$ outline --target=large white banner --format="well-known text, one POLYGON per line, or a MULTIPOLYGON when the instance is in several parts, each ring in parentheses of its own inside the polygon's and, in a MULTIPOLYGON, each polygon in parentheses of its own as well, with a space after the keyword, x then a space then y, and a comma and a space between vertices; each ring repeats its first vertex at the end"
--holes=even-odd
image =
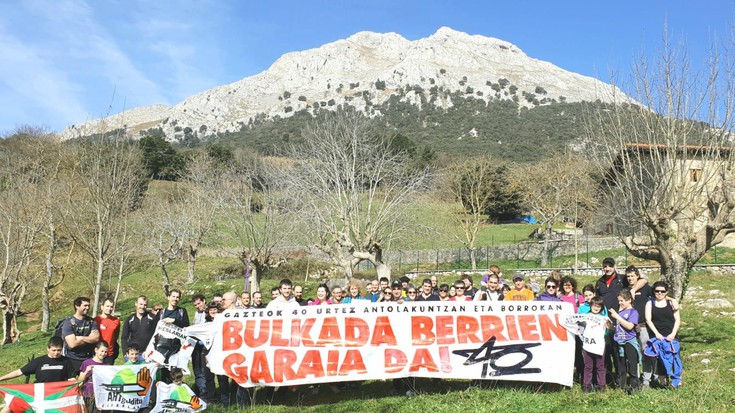
POLYGON ((562 324, 560 319, 573 313, 572 304, 560 302, 469 302, 465 303, 409 302, 404 304, 386 303, 293 307, 278 309, 255 309, 227 310, 215 318, 216 334, 208 357, 211 370, 217 374, 226 374, 244 387, 259 385, 273 386, 345 381, 410 377, 423 377, 551 382, 572 386, 574 351, 574 338, 562 324))
POLYGON ((158 383, 157 390, 156 404, 151 413, 167 412, 170 413, 188 413, 199 412, 206 409, 207 404, 195 395, 193 391, 185 384, 172 384, 158 383))
POLYGON ((150 392, 157 369, 156 364, 140 364, 138 365, 130 365, 114 366, 98 365, 93 368, 93 379, 96 408, 102 410, 112 410, 136 412, 149 405, 150 392))
POLYGON ((593 314, 576 314, 566 316, 562 318, 562 324, 570 331, 574 334, 579 335, 582 340, 584 350, 590 353, 603 356, 605 348, 604 336, 606 328, 607 317, 593 314))

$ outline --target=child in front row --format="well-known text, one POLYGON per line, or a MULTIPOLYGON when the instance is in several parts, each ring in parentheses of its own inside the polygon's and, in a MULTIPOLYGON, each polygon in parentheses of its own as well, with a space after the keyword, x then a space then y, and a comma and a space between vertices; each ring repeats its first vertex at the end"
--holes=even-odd
POLYGON ((133 343, 128 346, 127 352, 125 354, 125 361, 124 365, 132 365, 145 364, 145 361, 140 358, 140 353, 141 351, 138 345, 133 343))
MULTIPOLYGON (((599 355, 589 352, 583 349, 582 352, 584 368, 583 371, 583 392, 588 393, 595 389, 593 382, 593 375, 596 379, 596 384, 598 389, 604 391, 606 388, 606 379, 605 354, 599 355)), ((605 313, 604 300, 598 296, 592 296, 588 302, 590 314, 600 317, 603 323, 607 322, 607 317, 605 313)))
POLYGON ((629 290, 623 290, 618 294, 619 312, 609 308, 610 315, 617 323, 614 336, 614 340, 618 346, 618 354, 613 355, 617 362, 617 366, 619 387, 625 390, 630 394, 639 390, 640 385, 639 380, 639 363, 641 352, 635 329, 639 322, 639 314, 632 306, 632 296, 629 290))

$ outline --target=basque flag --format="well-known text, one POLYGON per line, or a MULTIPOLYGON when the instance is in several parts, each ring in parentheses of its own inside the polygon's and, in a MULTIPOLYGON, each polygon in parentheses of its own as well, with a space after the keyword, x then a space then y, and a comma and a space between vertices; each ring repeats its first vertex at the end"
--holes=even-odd
POLYGON ((55 382, 28 384, 13 384, 0 386, 0 393, 3 397, 13 413, 27 412, 68 413, 83 413, 85 409, 83 398, 78 382, 65 381, 61 382, 55 382))

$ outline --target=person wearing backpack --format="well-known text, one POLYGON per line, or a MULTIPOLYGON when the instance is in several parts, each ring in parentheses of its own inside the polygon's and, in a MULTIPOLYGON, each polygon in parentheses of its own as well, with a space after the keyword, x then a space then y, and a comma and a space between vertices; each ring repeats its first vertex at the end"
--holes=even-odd
MULTIPOLYGON (((172 324, 182 328, 188 327, 190 323, 186 309, 178 305, 181 298, 181 291, 177 289, 173 289, 169 291, 167 299, 168 305, 157 313, 154 318, 155 324, 161 321, 168 324, 172 324)), ((154 335, 154 347, 164 358, 164 364, 168 363, 170 357, 179 352, 181 348, 181 341, 177 338, 167 338, 160 334, 154 335)), ((170 372, 168 368, 162 368, 161 370, 163 381, 170 382, 169 376, 170 372)))
POLYGON ((64 341, 64 354, 72 363, 75 370, 74 375, 78 374, 80 368, 83 361, 92 357, 96 343, 100 340, 100 336, 97 323, 87 315, 90 307, 90 299, 86 297, 77 297, 74 301, 75 312, 73 316, 66 318, 62 324, 61 335, 64 341))

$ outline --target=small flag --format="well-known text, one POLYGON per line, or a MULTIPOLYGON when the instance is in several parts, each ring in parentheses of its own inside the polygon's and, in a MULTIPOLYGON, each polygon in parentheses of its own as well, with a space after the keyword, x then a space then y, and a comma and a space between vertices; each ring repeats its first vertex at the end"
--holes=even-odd
POLYGON ((62 382, 55 382, 28 384, 12 384, 0 386, 0 393, 4 398, 11 411, 15 413, 25 412, 68 413, 83 413, 85 408, 83 397, 78 382, 64 381, 62 382))

